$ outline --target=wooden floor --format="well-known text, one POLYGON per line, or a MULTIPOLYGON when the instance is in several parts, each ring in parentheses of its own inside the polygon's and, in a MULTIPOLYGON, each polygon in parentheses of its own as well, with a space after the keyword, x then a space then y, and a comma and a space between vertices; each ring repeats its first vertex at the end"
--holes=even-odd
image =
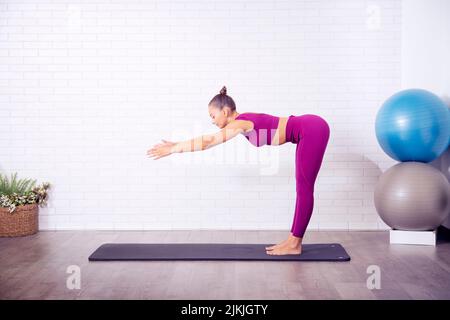
POLYGON ((337 242, 343 245, 351 257, 351 262, 231 261, 197 261, 89 262, 88 257, 101 243, 112 242, 170 243, 179 242, 239 243, 277 243, 287 236, 286 232, 268 231, 49 231, 41 231, 35 235, 18 238, 0 238, 0 299, 228 299, 422 299, 450 299, 450 244, 448 240, 440 241, 436 247, 404 245, 389 245, 389 235, 387 231, 356 232, 335 231, 307 232, 303 243, 316 243, 337 242), (67 267, 75 264, 81 268, 81 289, 69 290, 66 285, 68 275, 67 267), (367 268, 371 265, 379 265, 381 273, 381 289, 367 289, 367 268))

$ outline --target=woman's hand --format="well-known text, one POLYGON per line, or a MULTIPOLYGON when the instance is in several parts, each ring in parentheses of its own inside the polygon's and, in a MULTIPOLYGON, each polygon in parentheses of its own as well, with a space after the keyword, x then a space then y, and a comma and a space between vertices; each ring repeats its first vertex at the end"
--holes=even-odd
POLYGON ((147 151, 147 155, 151 157, 156 157, 152 160, 156 160, 169 155, 173 153, 172 151, 173 149, 172 148, 177 144, 174 142, 167 141, 163 139, 162 138, 163 143, 157 144, 147 151))

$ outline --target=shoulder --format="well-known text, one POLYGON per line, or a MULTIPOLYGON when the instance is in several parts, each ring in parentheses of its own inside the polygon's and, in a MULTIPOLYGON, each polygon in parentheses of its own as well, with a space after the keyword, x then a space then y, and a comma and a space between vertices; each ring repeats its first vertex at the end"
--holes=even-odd
POLYGON ((251 114, 249 113, 241 113, 234 121, 230 122, 227 126, 227 128, 237 128, 242 129, 243 132, 248 132, 252 130, 253 130, 254 126, 253 121, 249 120, 249 118, 245 116, 247 116, 251 114))
POLYGON ((257 115, 261 114, 260 113, 252 112, 242 112, 244 113, 240 113, 238 116, 238 118, 245 117, 243 118, 247 117, 251 117, 257 115))

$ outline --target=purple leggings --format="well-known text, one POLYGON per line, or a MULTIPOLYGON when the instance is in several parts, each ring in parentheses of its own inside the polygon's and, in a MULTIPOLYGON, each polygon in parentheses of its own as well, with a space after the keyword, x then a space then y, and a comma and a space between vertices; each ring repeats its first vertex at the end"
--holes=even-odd
POLYGON ((320 168, 329 138, 330 132, 329 126, 325 120, 319 116, 310 114, 306 114, 299 116, 290 115, 286 127, 286 141, 297 144, 295 166, 296 164, 296 200, 295 213, 291 231, 294 236, 302 238, 305 232, 313 211, 314 199, 314 184, 320 168))

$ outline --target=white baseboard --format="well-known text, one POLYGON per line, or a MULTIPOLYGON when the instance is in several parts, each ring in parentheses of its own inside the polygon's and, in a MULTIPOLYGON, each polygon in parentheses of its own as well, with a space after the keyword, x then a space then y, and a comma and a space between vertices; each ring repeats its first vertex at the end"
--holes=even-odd
POLYGON ((425 245, 436 246, 436 230, 430 231, 412 231, 394 230, 390 229, 390 244, 406 244, 421 245, 425 245))

